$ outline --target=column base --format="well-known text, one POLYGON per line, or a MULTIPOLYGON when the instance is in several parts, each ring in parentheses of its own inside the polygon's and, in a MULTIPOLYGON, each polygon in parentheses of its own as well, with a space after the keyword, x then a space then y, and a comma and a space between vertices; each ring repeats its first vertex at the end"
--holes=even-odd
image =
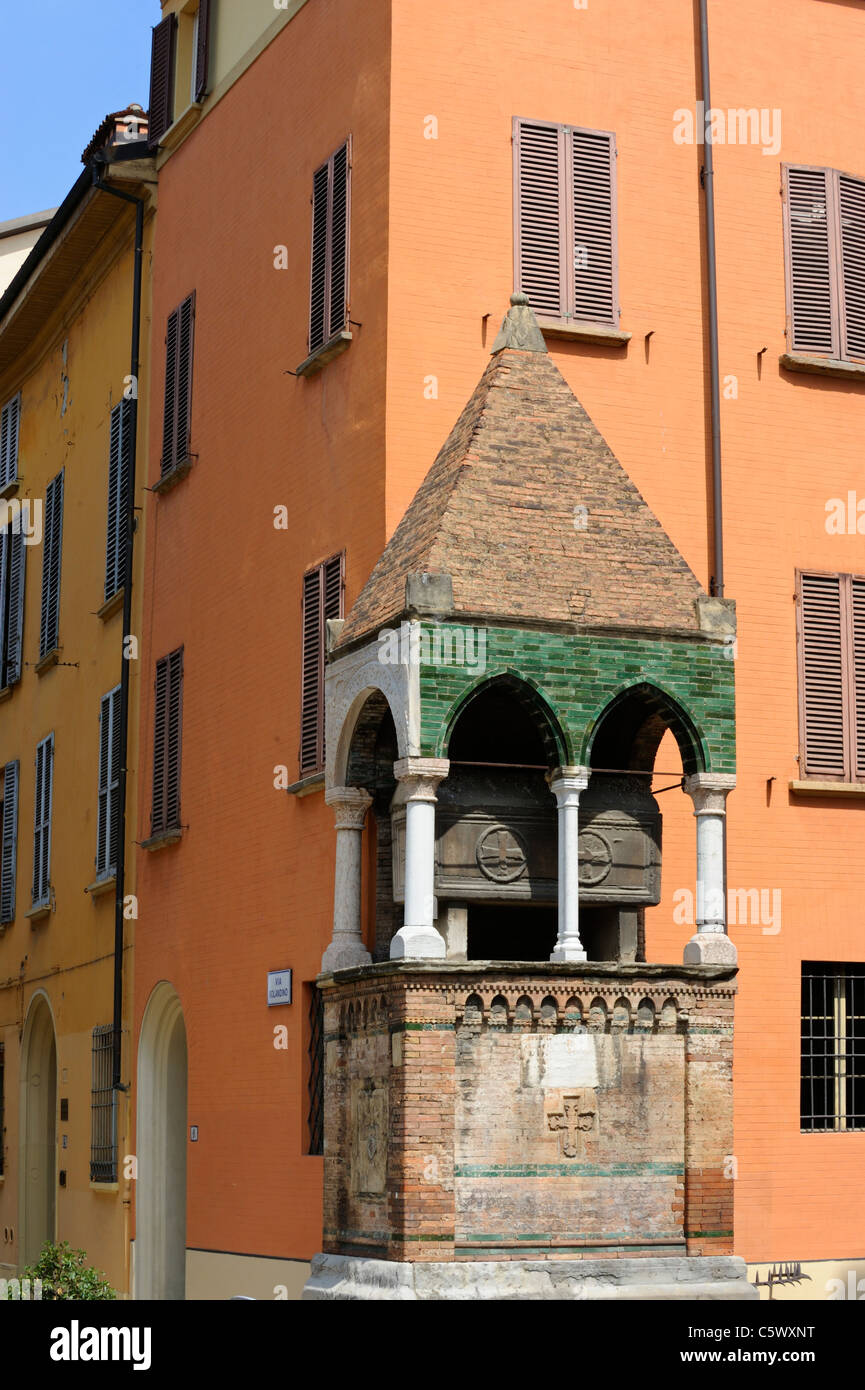
POLYGON ((303 1301, 433 1301, 552 1300, 606 1301, 629 1300, 668 1301, 752 1301, 759 1298, 758 1290, 748 1282, 745 1261, 735 1256, 674 1257, 623 1259, 461 1261, 455 1262, 403 1262, 318 1253, 312 1260, 311 1273, 302 1293, 303 1301))
POLYGON ((366 965, 372 963, 372 957, 361 941, 350 939, 341 940, 338 936, 329 945, 322 956, 321 967, 321 972, 326 973, 366 965))
POLYGON ((683 962, 687 965, 703 964, 736 965, 738 961, 737 947, 725 932, 698 932, 687 943, 684 949, 683 962))
POLYGON ((586 950, 581 945, 561 944, 557 944, 553 952, 549 958, 551 962, 584 962, 588 959, 586 950))
POLYGON ((392 938, 390 946, 390 959, 445 959, 447 952, 446 944, 443 938, 433 926, 416 926, 404 925, 392 938))

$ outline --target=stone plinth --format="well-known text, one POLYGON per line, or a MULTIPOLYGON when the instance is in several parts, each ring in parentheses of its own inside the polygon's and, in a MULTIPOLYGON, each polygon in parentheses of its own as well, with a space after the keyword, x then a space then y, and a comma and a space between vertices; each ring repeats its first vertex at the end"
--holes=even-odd
POLYGON ((600 964, 405 963, 392 961, 323 976, 325 1030, 325 1174, 324 1259, 316 1260, 306 1296, 322 1298, 435 1298, 503 1296, 489 1290, 521 1287, 526 1297, 711 1297, 752 1297, 741 1261, 732 1258, 732 1049, 735 970, 728 967, 600 964), (605 1277, 606 1261, 619 1261, 615 1278, 605 1277), (405 1265, 433 1265, 425 1275, 405 1265))

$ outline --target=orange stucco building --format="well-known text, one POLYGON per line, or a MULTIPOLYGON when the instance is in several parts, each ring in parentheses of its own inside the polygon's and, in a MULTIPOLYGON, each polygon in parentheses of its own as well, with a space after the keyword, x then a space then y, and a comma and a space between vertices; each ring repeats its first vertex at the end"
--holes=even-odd
MULTIPOLYGON (((325 621, 349 611, 483 371, 508 297, 527 271, 515 253, 515 121, 612 135, 614 309, 606 318, 539 314, 556 365, 706 591, 717 590, 703 142, 699 32, 691 6, 553 1, 420 7, 405 0, 294 0, 285 8, 249 3, 243 33, 214 9, 206 47, 193 5, 163 5, 163 40, 174 55, 174 90, 156 84, 159 208, 155 243, 146 551, 135 986, 139 1108, 137 1218, 135 1278, 144 1294, 297 1296, 321 1237, 322 1158, 309 1149, 311 989, 332 931, 334 836, 314 728, 321 673, 308 659, 325 621), (267 1008, 267 973, 293 971, 293 1003, 267 1008), (155 1225, 157 1173, 187 1202, 155 1225), (350 227, 344 278, 333 288, 341 209, 350 227), (319 319, 315 263, 318 246, 329 298, 319 319)), ((865 343, 856 336, 865 172, 860 140, 865 12, 848 4, 779 0, 758 10, 744 0, 708 1, 714 170, 725 598, 736 601, 737 784, 727 803, 728 922, 739 960, 734 1081, 735 1250, 754 1267, 801 1259, 815 1298, 850 1267, 865 1274, 865 1222, 859 1177, 864 1155, 860 997, 863 951, 865 784, 854 750, 863 733, 861 668, 844 706, 846 753, 822 776, 801 763, 797 574, 865 576, 865 525, 829 526, 832 502, 860 489, 865 406, 865 343), (789 168, 838 171, 792 220, 827 246, 826 343, 808 337, 807 285, 790 321, 789 168), (830 1111, 800 1112, 802 981, 818 979, 845 1074, 840 1097, 837 1057, 830 1111)), ((662 902, 646 912, 646 960, 677 960, 693 929, 693 806, 665 793, 662 902)), ((668 733, 656 755, 656 792, 682 776, 676 741, 668 733)), ((365 932, 372 933, 376 849, 369 831, 363 853, 365 932)), ((859 585, 852 584, 852 666, 865 661, 859 585)))

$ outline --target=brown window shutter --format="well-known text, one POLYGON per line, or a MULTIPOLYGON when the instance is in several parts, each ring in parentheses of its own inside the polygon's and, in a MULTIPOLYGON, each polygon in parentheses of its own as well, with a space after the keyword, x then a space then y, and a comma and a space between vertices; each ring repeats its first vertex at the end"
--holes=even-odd
POLYGON ((346 141, 313 175, 309 351, 314 352, 340 333, 346 326, 348 317, 349 230, 350 224, 350 142, 346 141))
POLYGON ((865 578, 854 576, 851 581, 852 669, 853 757, 854 780, 865 782, 865 578))
POLYGON ((210 46, 211 10, 210 0, 199 0, 197 27, 197 37, 195 59, 195 100, 200 103, 207 93, 210 46))
POLYGON ((842 576, 835 574, 802 573, 800 577, 799 613, 800 720, 802 749, 800 770, 803 776, 843 781, 849 775, 847 702, 846 697, 849 679, 846 618, 842 576))
POLYGON ((566 184, 565 151, 562 128, 552 124, 514 119, 515 203, 515 288, 527 295, 533 309, 542 317, 561 319, 568 315, 568 280, 565 273, 565 249, 562 245, 562 230, 566 223, 566 184))
POLYGON ((181 647, 156 663, 155 698, 153 794, 151 824, 151 835, 180 826, 180 766, 182 710, 183 650, 181 647))
POLYGON ((324 672, 326 620, 342 617, 344 608, 344 554, 338 554, 304 575, 302 609, 302 676, 300 770, 302 775, 320 770, 324 766, 325 750, 324 705, 324 672))
POLYGON ((575 128, 568 134, 572 164, 570 183, 572 206, 573 245, 567 237, 565 245, 570 267, 569 279, 574 288, 570 310, 575 320, 618 326, 615 174, 616 156, 614 136, 609 133, 575 128))
POLYGON ((350 206, 350 170, 349 147, 347 142, 332 156, 331 165, 330 264, 328 305, 329 327, 329 337, 333 338, 345 329, 348 316, 348 281, 350 206))
POLYGON ((792 351, 838 356, 840 351, 837 304, 837 268, 833 180, 829 170, 792 166, 785 168, 786 195, 785 210, 788 340, 792 351))
POLYGON ((315 172, 313 183, 312 243, 311 266, 309 350, 314 352, 326 342, 326 323, 328 272, 327 239, 329 172, 329 163, 315 172))
POLYGON ((152 30, 152 43, 148 141, 150 148, 154 150, 173 121, 176 16, 170 13, 152 30))
POLYGON ((194 320, 195 312, 195 297, 194 293, 169 315, 166 333, 166 358, 162 455, 161 462, 161 474, 163 478, 188 457, 191 404, 194 320))
POLYGON ((865 181, 841 173, 838 177, 839 186, 838 195, 842 279, 841 308, 841 332, 843 357, 847 359, 865 359, 865 181))

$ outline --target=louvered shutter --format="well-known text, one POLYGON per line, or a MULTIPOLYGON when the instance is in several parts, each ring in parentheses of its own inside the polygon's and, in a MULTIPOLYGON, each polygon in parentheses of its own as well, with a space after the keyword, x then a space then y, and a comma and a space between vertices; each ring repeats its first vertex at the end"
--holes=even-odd
POLYGON ((840 224, 841 266, 841 316, 843 356, 848 359, 865 359, 865 182, 840 173, 838 201, 840 224))
POLYGON ((96 869, 97 877, 110 876, 116 870, 119 830, 120 686, 100 700, 100 734, 96 869))
POLYGON ((312 353, 326 342, 326 326, 328 295, 328 219, 330 162, 315 173, 313 181, 313 201, 309 348, 312 353))
POLYGON ((618 322, 616 259, 615 145, 613 136, 608 133, 578 129, 570 132, 572 214, 573 218, 573 245, 566 240, 566 252, 571 259, 570 279, 573 286, 573 298, 569 308, 575 320, 615 326, 618 322))
POLYGON ((516 119, 514 126, 515 176, 515 238, 516 288, 527 295, 534 311, 541 317, 566 318, 568 310, 568 279, 565 274, 565 249, 563 245, 563 230, 566 224, 566 186, 565 151, 562 127, 516 119))
POLYGON ((170 13, 152 30, 151 70, 148 139, 151 150, 158 147, 160 140, 173 121, 176 16, 170 13))
POLYGON ((194 96, 195 101, 201 102, 207 93, 210 42, 211 12, 210 0, 199 0, 199 7, 197 17, 194 96))
POLYGON ((180 826, 180 763, 181 745, 183 656, 182 648, 157 661, 155 692, 154 771, 151 831, 154 835, 180 826))
POLYGON ((64 470, 52 480, 46 491, 44 532, 40 634, 40 658, 59 646, 59 614, 64 490, 64 470))
POLYGON ((851 583, 852 653, 852 680, 851 701, 853 717, 853 754, 854 780, 865 782, 865 579, 853 576, 851 583))
POLYGON ((194 315, 195 294, 189 296, 169 315, 166 334, 166 362, 161 473, 163 477, 187 459, 189 451, 189 432, 191 400, 194 315))
POLYGON ((0 412, 0 489, 17 480, 19 426, 21 397, 20 393, 5 404, 0 412))
POLYGON ((328 298, 329 338, 333 338, 345 329, 347 320, 348 281, 349 191, 349 152, 347 143, 335 153, 331 161, 330 220, 330 266, 328 286, 328 298))
POLYGON ((301 773, 317 770, 321 764, 321 740, 320 733, 322 713, 323 659, 321 636, 322 623, 321 567, 304 576, 303 585, 302 637, 302 699, 300 765, 301 773))
POLYGON ((26 548, 23 530, 11 532, 6 539, 6 549, 8 576, 3 588, 4 612, 2 647, 3 671, 3 684, 9 687, 21 680, 22 662, 25 577, 26 573, 26 548))
POLYGON ((2 851, 0 855, 0 922, 7 924, 13 921, 15 916, 17 843, 19 764, 17 760, 4 765, 3 774, 2 851))
POLYGON ((32 890, 34 907, 47 905, 50 893, 50 838, 53 783, 53 756, 54 738, 52 733, 37 745, 34 808, 34 849, 32 890))
POLYGON ((803 574, 801 578, 800 605, 800 683, 802 710, 803 775, 820 778, 843 780, 846 774, 847 750, 845 709, 846 659, 844 638, 846 626, 844 619, 841 580, 839 575, 803 574))
POLYGON ((789 166, 786 171, 787 192, 786 215, 787 248, 788 314, 791 336, 791 350, 838 356, 840 346, 838 337, 836 276, 834 258, 834 229, 833 194, 830 171, 789 166))
POLYGON ((125 576, 126 525, 131 477, 133 414, 132 401, 124 400, 112 410, 110 420, 107 535, 106 540, 106 564, 104 596, 106 601, 123 588, 125 576))

